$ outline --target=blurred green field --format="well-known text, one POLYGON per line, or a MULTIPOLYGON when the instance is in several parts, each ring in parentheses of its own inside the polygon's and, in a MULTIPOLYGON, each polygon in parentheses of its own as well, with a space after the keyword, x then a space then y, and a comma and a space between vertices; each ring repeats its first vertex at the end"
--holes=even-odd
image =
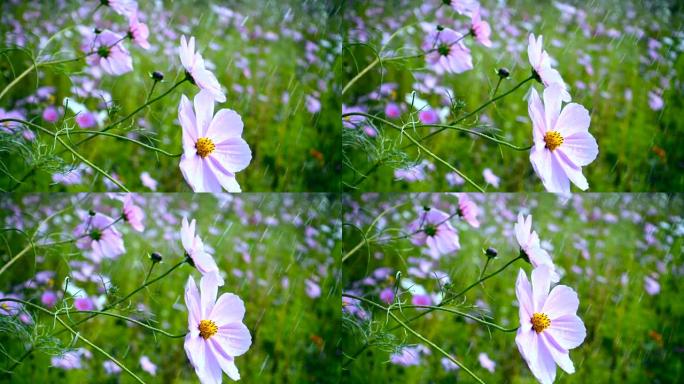
MULTIPOLYGON (((384 62, 367 73, 341 99, 347 107, 361 106, 371 113, 385 118, 385 105, 392 100, 403 107, 402 117, 391 121, 398 124, 418 120, 417 113, 409 116, 411 92, 417 90, 416 97, 428 102, 433 109, 449 114, 450 100, 461 105, 444 121, 450 121, 475 109, 489 99, 497 83, 496 69, 506 67, 512 76, 502 82, 497 94, 502 94, 530 75, 527 50, 529 32, 544 36, 544 45, 570 89, 573 101, 587 107, 591 116, 590 132, 598 140, 599 158, 583 169, 592 191, 612 192, 680 191, 684 186, 684 158, 680 147, 684 139, 682 78, 684 74, 682 31, 684 10, 680 1, 640 2, 631 1, 563 2, 517 0, 508 2, 480 1, 487 13, 482 18, 491 24, 493 48, 486 48, 470 39, 465 40, 472 53, 474 69, 464 73, 424 78, 435 74, 426 65, 424 58, 384 62), (661 93, 664 106, 656 111, 650 107, 649 92, 661 93), (397 85, 396 91, 376 98, 381 85, 397 85), (432 90, 428 93, 417 88, 416 83, 432 90), (573 14, 562 7, 575 8, 573 14)), ((452 171, 414 147, 404 150, 410 142, 389 126, 376 123, 377 137, 368 137, 361 129, 369 123, 363 121, 357 129, 344 132, 344 188, 350 191, 476 191, 470 184, 449 184, 446 174, 452 171), (428 160, 436 169, 423 168, 426 175, 422 181, 397 181, 393 170, 411 166, 428 160), (370 171, 379 159, 381 166, 364 180, 361 175, 370 171)), ((372 62, 393 33, 397 33, 381 54, 383 58, 417 54, 424 37, 420 24, 424 22, 434 29, 437 23, 463 33, 470 19, 442 7, 440 17, 436 19, 434 10, 439 2, 407 1, 356 5, 345 18, 345 45, 340 83, 344 85, 372 62)), ((462 132, 446 131, 424 142, 429 149, 479 184, 488 192, 543 191, 543 186, 530 164, 528 151, 520 152, 462 132), (488 168, 501 178, 500 186, 487 185, 482 173, 488 168)), ((526 96, 531 83, 527 83, 515 92, 485 109, 481 115, 466 120, 462 126, 490 134, 521 147, 532 144, 532 127, 528 116, 526 96)), ((408 128, 413 137, 425 136, 430 128, 408 128)), ((539 92, 541 84, 533 84, 539 92)))
MULTIPOLYGON (((562 271, 560 283, 577 291, 580 302, 578 314, 586 326, 587 336, 583 344, 569 352, 577 373, 569 376, 558 369, 556 383, 679 383, 684 376, 682 354, 684 350, 684 306, 680 299, 682 287, 684 234, 681 195, 575 194, 567 204, 550 194, 470 194, 482 210, 479 230, 456 218, 450 221, 459 231, 461 250, 435 260, 405 239, 359 248, 343 265, 343 291, 386 305, 377 296, 382 289, 394 287, 397 272, 401 272, 401 279, 414 281, 410 288, 400 285, 398 294, 405 304, 411 304, 412 291, 420 285, 438 304, 441 292, 458 292, 477 280, 486 259, 482 249, 493 246, 500 254, 488 265, 489 274, 519 255, 513 228, 518 211, 533 214, 532 224, 555 263, 562 271), (646 276, 654 278, 659 287, 654 295, 648 294, 646 276)), ((390 362, 390 355, 405 346, 427 345, 401 328, 388 332, 396 323, 386 313, 362 304, 363 316, 353 312, 358 306, 343 307, 343 382, 354 383, 402 382, 411 383, 474 383, 474 379, 462 370, 446 371, 440 360, 443 356, 436 351, 416 356, 417 365, 401 366, 390 362), (353 360, 348 357, 360 351, 366 339, 372 344, 353 360)), ((536 383, 515 345, 515 333, 505 333, 450 313, 437 311, 411 323, 414 329, 451 354, 487 383, 536 383), (483 351, 497 364, 492 374, 480 365, 478 357, 483 351)), ((455 212, 458 200, 455 196, 431 194, 364 194, 347 198, 344 202, 344 254, 363 240, 353 225, 363 230, 385 209, 402 204, 382 217, 369 237, 384 229, 387 237, 405 232, 392 233, 390 229, 404 229, 425 205, 449 213, 455 212)), ((519 267, 531 274, 531 266, 520 259, 499 274, 472 289, 454 307, 510 329, 519 325, 515 283, 519 267)), ((421 310, 405 309, 393 311, 402 319, 411 318, 421 310)))
MULTIPOLYGON (((236 174, 243 191, 333 191, 338 189, 337 168, 340 161, 339 140, 339 105, 330 86, 332 64, 337 50, 337 23, 329 19, 326 4, 315 2, 180 2, 140 2, 140 12, 144 14, 150 29, 150 52, 126 43, 133 56, 134 71, 120 76, 105 75, 92 87, 111 93, 111 102, 106 110, 97 96, 80 97, 73 92, 74 78, 84 75, 87 81, 92 81, 81 63, 42 67, 25 78, 0 101, 0 107, 7 111, 20 110, 31 120, 52 130, 63 128, 61 124, 43 123, 40 115, 48 104, 61 105, 65 97, 71 97, 95 113, 111 114, 104 124, 125 116, 144 103, 152 85, 151 72, 160 70, 166 77, 156 88, 154 95, 159 95, 185 75, 178 56, 181 35, 196 36, 197 47, 227 93, 227 101, 215 107, 235 109, 244 121, 243 137, 251 147, 253 158, 247 169, 236 174), (55 93, 48 102, 24 102, 25 98, 35 94, 36 89, 44 86, 56 87, 55 93), (308 109, 318 101, 320 110, 308 109)), ((3 17, 0 32, 4 46, 0 47, 0 91, 35 61, 81 56, 82 37, 77 28, 107 27, 119 33, 127 28, 127 19, 102 6, 96 15, 103 17, 96 23, 87 16, 97 3, 67 2, 8 2, 2 5, 3 17), (35 56, 49 37, 61 30, 39 58, 35 56), (24 51, 14 49, 17 40, 23 41, 24 51)), ((103 184, 101 175, 85 174, 81 183, 71 186, 55 183, 51 177, 55 172, 67 170, 81 163, 50 137, 42 133, 38 141, 2 140, 0 189, 23 191, 104 191, 112 188, 103 184), (37 165, 39 171, 28 174, 37 165)), ((82 155, 116 177, 131 191, 149 191, 141 182, 140 173, 147 172, 159 182, 158 191, 190 191, 178 167, 179 158, 165 156, 113 138, 101 136, 78 148, 82 155)), ((193 84, 185 83, 167 97, 145 109, 132 120, 110 132, 133 137, 172 153, 181 153, 181 127, 176 119, 181 93, 191 98, 199 91, 193 84)), ((70 111, 64 125, 78 130, 70 111)), ((71 143, 83 139, 85 135, 71 135, 71 143)))
MULTIPOLYGON (((246 354, 235 359, 244 383, 319 383, 338 382, 340 366, 333 350, 339 338, 339 301, 329 298, 335 297, 336 275, 333 271, 339 249, 339 201, 321 194, 277 195, 244 194, 240 196, 175 194, 137 197, 147 213, 145 233, 134 232, 125 222, 116 225, 123 233, 127 252, 119 258, 96 263, 73 245, 41 247, 27 254, 0 276, 0 291, 5 295, 13 293, 40 305, 42 292, 51 290, 61 294, 65 277, 70 275, 70 285, 78 287, 96 302, 110 303, 141 285, 150 266, 148 252, 160 252, 164 260, 151 274, 152 279, 184 258, 179 235, 181 217, 197 218, 197 232, 212 251, 226 282, 218 293, 232 292, 241 297, 246 306, 245 323, 252 335, 252 346, 246 354), (82 283, 77 275, 86 270, 79 262, 92 266, 94 281, 82 283), (55 271, 48 284, 36 283, 37 272, 55 271), (105 293, 101 281, 111 281, 105 293), (25 281, 33 281, 33 288, 26 288, 25 281), (307 281, 321 288, 317 293, 307 281)), ((53 319, 30 311, 38 327, 26 326, 22 332, 7 333, 8 316, 0 316, 2 347, 0 382, 25 383, 67 382, 72 383, 133 383, 133 378, 125 374, 108 375, 103 368, 104 357, 81 342, 73 342, 68 333, 60 335, 57 345, 44 336, 53 329, 53 319), (51 353, 67 347, 89 349, 93 357, 82 360, 83 368, 67 370, 51 366, 51 353), (32 341, 41 341, 41 350, 32 354, 10 374, 6 371, 32 341)), ((80 333, 117 358, 147 382, 166 383, 193 383, 199 381, 185 354, 182 338, 173 339, 111 317, 101 316, 77 327, 80 333), (139 360, 145 354, 158 368, 156 377, 142 371, 139 360)), ((79 220, 74 211, 92 209, 115 216, 121 204, 105 195, 45 195, 6 195, 0 202, 3 223, 1 260, 3 265, 27 243, 22 235, 6 228, 18 228, 31 233, 39 221, 54 213, 58 213, 48 224, 41 227, 37 239, 52 241, 69 237, 79 220)), ((186 333, 188 314, 183 297, 185 284, 190 274, 199 283, 200 273, 186 264, 118 306, 114 312, 133 317, 174 334, 186 333)), ((85 315, 74 314, 70 320, 75 321, 85 315)), ((54 329, 62 330, 57 322, 54 329)))

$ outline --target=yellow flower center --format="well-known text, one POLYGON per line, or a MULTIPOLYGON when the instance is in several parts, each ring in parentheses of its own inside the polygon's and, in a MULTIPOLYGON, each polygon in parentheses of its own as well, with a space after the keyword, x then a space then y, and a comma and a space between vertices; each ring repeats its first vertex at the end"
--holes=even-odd
POLYGON ((205 340, 217 333, 218 328, 213 320, 201 320, 199 324, 198 328, 200 332, 200 336, 204 338, 205 340))
POLYGON ((547 315, 543 313, 534 313, 531 319, 532 325, 533 325, 533 329, 538 333, 540 333, 544 330, 550 326, 551 322, 547 315))
POLYGON ((195 145, 196 153, 203 158, 207 157, 210 154, 215 150, 215 145, 208 137, 203 137, 198 139, 195 145))
POLYGON ((546 144, 546 148, 547 148, 552 151, 558 147, 564 142, 564 138, 561 136, 559 132, 555 131, 548 131, 544 137, 544 140, 546 144))

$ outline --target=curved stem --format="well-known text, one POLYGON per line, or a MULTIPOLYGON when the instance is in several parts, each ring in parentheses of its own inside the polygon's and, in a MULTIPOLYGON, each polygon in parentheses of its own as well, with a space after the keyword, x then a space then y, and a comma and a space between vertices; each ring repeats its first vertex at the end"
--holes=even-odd
POLYGON ((103 131, 83 130, 73 130, 57 134, 61 136, 76 134, 92 134, 93 136, 102 135, 116 138, 121 140, 128 141, 135 144, 145 148, 162 154, 169 157, 178 157, 182 156, 182 152, 177 154, 171 153, 162 149, 149 145, 137 140, 129 138, 125 136, 103 131))
POLYGON ((113 313, 100 311, 71 311, 67 312, 57 312, 56 315, 69 315, 83 313, 108 316, 124 320, 138 325, 153 331, 161 334, 170 338, 180 338, 184 337, 188 334, 186 333, 175 335, 158 328, 151 326, 140 321, 129 317, 113 313))
POLYGON ((398 310, 407 308, 426 309, 431 309, 439 311, 447 312, 471 319, 480 323, 494 328, 499 330, 503 332, 514 332, 518 330, 518 327, 512 328, 506 328, 500 325, 486 321, 476 316, 450 308, 435 306, 408 305, 407 305, 403 305, 400 307, 397 306, 389 308, 392 310, 398 310))
POLYGON ((357 296, 343 293, 342 296, 348 297, 353 299, 357 299, 384 311, 398 323, 402 327, 422 341, 430 346, 462 369, 472 377, 479 383, 484 384, 484 381, 481 379, 461 362, 457 360, 447 352, 409 326, 409 325, 405 323, 388 308, 381 305, 373 301, 357 296))
POLYGON ((498 139, 494 137, 478 131, 461 127, 441 124, 423 124, 421 125, 417 125, 416 128, 431 127, 442 128, 442 130, 451 129, 464 132, 478 136, 486 139, 498 144, 503 145, 517 151, 526 151, 531 149, 535 144, 531 144, 528 146, 523 147, 515 145, 506 141, 498 139))
POLYGON ((0 302, 11 301, 27 305, 53 316, 64 328, 70 332, 77 338, 81 340, 112 361, 120 367, 139 382, 144 384, 145 382, 122 363, 98 346, 86 338, 82 336, 80 332, 78 332, 73 329, 59 317, 57 313, 44 308, 40 306, 27 301, 10 298, 1 298, 0 302))

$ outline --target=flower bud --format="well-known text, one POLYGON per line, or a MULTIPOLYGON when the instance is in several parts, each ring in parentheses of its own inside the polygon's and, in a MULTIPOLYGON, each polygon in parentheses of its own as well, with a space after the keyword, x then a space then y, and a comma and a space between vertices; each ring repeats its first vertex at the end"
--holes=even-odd
POLYGON ((510 71, 506 68, 499 68, 497 71, 498 76, 502 79, 505 79, 509 77, 510 75, 510 71))
POLYGON ((159 71, 155 71, 150 74, 151 78, 155 80, 155 81, 159 81, 163 80, 164 76, 165 75, 161 72, 159 71))
POLYGON ((423 206, 423 210, 426 212, 430 211, 431 208, 428 206, 423 206))
POLYGON ((498 255, 498 251, 494 248, 492 247, 488 247, 485 251, 485 255, 490 259, 495 257, 498 255))
POLYGON ((153 263, 157 263, 162 261, 162 255, 156 252, 154 252, 149 255, 149 256, 153 263))
POLYGON ((96 214, 96 212, 95 211, 91 209, 91 210, 88 211, 89 216, 95 216, 96 214))
POLYGON ((436 29, 438 30, 436 31, 443 31, 444 29, 444 27, 440 25, 437 25, 436 29))

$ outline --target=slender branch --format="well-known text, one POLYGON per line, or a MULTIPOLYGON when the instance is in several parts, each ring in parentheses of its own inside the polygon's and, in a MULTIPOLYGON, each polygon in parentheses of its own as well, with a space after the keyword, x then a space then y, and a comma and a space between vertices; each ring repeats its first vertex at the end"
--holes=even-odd
POLYGON ((402 327, 443 355, 448 359, 457 365, 472 377, 479 383, 484 384, 484 381, 476 375, 461 362, 437 345, 416 331, 407 324, 405 323, 388 308, 381 305, 373 301, 357 296, 343 293, 342 296, 343 296, 362 301, 384 311, 398 323, 402 327))
POLYGON ((186 333, 176 335, 155 327, 149 325, 138 320, 125 316, 113 313, 100 311, 70 311, 68 312, 57 312, 56 315, 70 315, 82 313, 86 313, 98 315, 103 315, 112 317, 124 320, 138 325, 153 331, 161 334, 170 338, 183 338, 188 334, 186 333))
POLYGON ((399 310, 408 308, 425 309, 430 309, 434 310, 447 312, 455 314, 464 317, 468 318, 483 324, 494 328, 499 330, 503 332, 514 332, 518 330, 518 327, 512 328, 506 328, 502 326, 485 320, 473 315, 451 308, 436 306, 409 305, 408 305, 404 305, 400 306, 394 306, 389 309, 394 310, 399 310))

